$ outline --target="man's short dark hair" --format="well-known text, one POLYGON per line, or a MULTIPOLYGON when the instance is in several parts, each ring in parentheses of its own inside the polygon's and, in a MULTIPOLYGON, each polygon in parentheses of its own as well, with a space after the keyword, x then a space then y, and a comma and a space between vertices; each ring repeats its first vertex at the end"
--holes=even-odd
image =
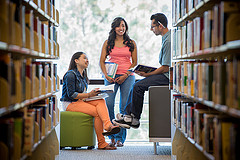
POLYGON ((150 19, 151 20, 155 19, 154 20, 156 21, 153 23, 158 24, 160 24, 157 22, 159 22, 165 27, 167 27, 168 23, 167 17, 162 13, 155 13, 157 14, 153 14, 150 19))

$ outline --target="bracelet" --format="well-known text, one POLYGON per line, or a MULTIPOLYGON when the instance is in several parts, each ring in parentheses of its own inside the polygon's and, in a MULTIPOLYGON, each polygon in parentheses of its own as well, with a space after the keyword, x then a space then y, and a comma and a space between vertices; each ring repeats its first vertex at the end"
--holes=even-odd
POLYGON ((124 73, 127 74, 127 78, 129 75, 128 73, 124 73))

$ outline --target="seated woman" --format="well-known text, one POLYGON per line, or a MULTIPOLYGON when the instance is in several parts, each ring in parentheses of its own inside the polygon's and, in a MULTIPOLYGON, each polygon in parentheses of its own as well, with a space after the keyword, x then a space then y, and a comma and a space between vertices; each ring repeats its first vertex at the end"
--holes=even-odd
POLYGON ((89 62, 87 57, 85 53, 81 52, 77 52, 72 56, 68 70, 65 74, 63 78, 63 82, 62 95, 61 100, 66 107, 66 111, 81 112, 90 115, 94 117, 94 123, 95 131, 97 135, 98 145, 98 149, 113 150, 117 147, 111 147, 105 140, 104 136, 107 136, 118 133, 120 130, 120 126, 114 126, 111 122, 109 116, 108 110, 105 103, 104 99, 95 100, 91 101, 84 101, 84 99, 95 96, 99 93, 97 88, 88 93, 86 92, 88 85, 88 80, 86 68, 88 67, 89 62), (103 127, 107 132, 103 133, 103 127))

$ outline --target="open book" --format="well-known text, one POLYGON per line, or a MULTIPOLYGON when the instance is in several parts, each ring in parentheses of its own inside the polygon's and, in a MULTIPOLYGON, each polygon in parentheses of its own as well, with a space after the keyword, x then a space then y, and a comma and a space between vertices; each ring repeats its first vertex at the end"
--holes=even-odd
POLYGON ((139 64, 133 68, 132 68, 127 71, 136 72, 134 71, 139 71, 147 73, 151 72, 157 69, 157 68, 144 65, 140 64, 139 64))
POLYGON ((116 78, 115 77, 118 66, 118 64, 111 62, 105 62, 106 72, 107 70, 107 75, 112 78, 116 78))
POLYGON ((96 96, 90 97, 83 100, 85 101, 90 101, 94 100, 103 99, 108 97, 108 93, 112 93, 114 90, 114 84, 110 84, 112 85, 105 86, 100 88, 99 90, 99 94, 96 96))

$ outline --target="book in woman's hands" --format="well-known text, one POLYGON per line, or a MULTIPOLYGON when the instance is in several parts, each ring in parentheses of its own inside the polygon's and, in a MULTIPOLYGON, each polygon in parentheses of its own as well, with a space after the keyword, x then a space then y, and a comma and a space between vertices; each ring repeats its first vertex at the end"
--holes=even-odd
POLYGON ((106 72, 107 70, 107 75, 112 78, 116 78, 115 77, 118 66, 118 64, 111 62, 105 62, 106 72))
POLYGON ((102 87, 98 90, 99 94, 96 96, 90 97, 83 100, 85 101, 89 101, 101 99, 107 98, 109 96, 108 93, 112 93, 114 90, 114 84, 113 84, 106 86, 102 87))
POLYGON ((138 71, 148 73, 153 71, 157 69, 157 68, 144 65, 140 64, 139 64, 133 68, 129 69, 128 71, 134 72, 138 71))

